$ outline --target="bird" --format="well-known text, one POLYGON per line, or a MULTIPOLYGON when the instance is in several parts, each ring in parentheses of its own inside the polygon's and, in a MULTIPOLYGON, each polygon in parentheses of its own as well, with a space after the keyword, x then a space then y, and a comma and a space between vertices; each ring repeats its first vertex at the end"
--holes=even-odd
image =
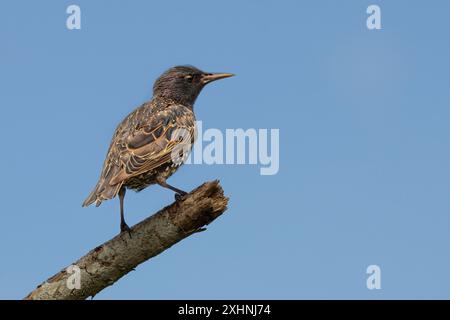
POLYGON ((137 192, 155 184, 174 191, 176 200, 181 199, 187 193, 165 182, 183 163, 191 149, 196 137, 196 120, 194 112, 194 104, 199 94, 206 85, 214 81, 234 76, 230 73, 211 73, 205 72, 193 66, 186 65, 173 67, 167 70, 154 82, 152 98, 137 108, 122 120, 115 130, 96 186, 82 204, 83 208, 94 203, 98 207, 102 202, 119 196, 120 204, 120 233, 127 231, 131 235, 131 230, 125 221, 124 212, 124 201, 127 188, 137 192))

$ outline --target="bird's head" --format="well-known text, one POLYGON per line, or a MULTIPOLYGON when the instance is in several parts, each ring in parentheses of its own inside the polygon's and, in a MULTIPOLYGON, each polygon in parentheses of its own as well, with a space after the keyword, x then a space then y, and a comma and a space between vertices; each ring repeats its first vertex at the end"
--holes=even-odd
POLYGON ((171 68, 162 74, 155 82, 153 88, 153 93, 154 97, 162 97, 170 99, 176 102, 192 106, 194 103, 197 97, 205 85, 214 81, 217 80, 233 76, 233 74, 227 73, 206 73, 192 66, 177 66, 172 68, 171 68))

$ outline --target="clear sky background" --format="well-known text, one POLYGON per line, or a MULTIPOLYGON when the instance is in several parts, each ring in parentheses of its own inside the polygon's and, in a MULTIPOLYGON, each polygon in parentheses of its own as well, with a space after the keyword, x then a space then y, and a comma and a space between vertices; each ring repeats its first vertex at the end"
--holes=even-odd
MULTIPOLYGON (((261 176, 257 165, 186 165, 168 181, 179 188, 190 190, 205 181, 219 178, 230 200, 229 210, 203 233, 192 236, 148 262, 96 296, 96 299, 213 299, 221 298, 290 299, 328 298, 333 299, 450 298, 450 49, 448 15, 450 11, 449 1, 312 1, 33 1, 6 1, 0 3, 0 46, 1 166, 0 298, 22 298, 44 280, 119 232, 118 200, 107 201, 100 207, 81 208, 81 204, 96 182, 113 130, 123 117, 151 96, 152 81, 170 66, 189 63, 205 70, 236 73, 237 77, 212 84, 203 91, 196 104, 196 113, 205 128, 280 128, 280 172, 275 176, 261 176), (66 30, 66 7, 72 3, 82 7, 82 30, 66 30), (382 30, 370 31, 366 28, 366 7, 378 3, 382 13, 382 30), (382 290, 366 289, 366 267, 373 264, 381 266, 382 290)), ((173 192, 152 186, 139 194, 127 193, 126 211, 129 224, 133 224, 173 201, 173 192)))

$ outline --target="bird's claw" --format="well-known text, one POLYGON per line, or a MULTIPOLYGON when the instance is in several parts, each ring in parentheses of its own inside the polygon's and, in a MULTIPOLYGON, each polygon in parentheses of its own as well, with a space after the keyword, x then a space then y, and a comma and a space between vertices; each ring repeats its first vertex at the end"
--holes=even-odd
POLYGON ((187 193, 185 192, 181 193, 175 193, 175 200, 177 201, 181 201, 183 198, 187 193))
POLYGON ((130 238, 132 238, 131 233, 131 228, 125 223, 123 223, 120 225, 121 233, 128 232, 130 238))

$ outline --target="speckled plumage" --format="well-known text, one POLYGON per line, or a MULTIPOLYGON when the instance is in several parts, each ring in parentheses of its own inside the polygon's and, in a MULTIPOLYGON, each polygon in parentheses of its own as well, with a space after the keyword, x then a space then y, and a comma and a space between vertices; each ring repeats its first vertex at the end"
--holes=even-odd
POLYGON ((193 106, 198 95, 206 84, 215 80, 231 76, 231 74, 216 74, 206 73, 194 67, 179 66, 170 69, 155 81, 152 100, 143 104, 132 112, 118 125, 113 136, 97 185, 82 205, 87 206, 95 202, 98 207, 104 200, 112 199, 122 192, 121 203, 121 213, 122 217, 121 228, 127 227, 123 218, 123 198, 125 194, 125 188, 139 191, 155 183, 180 193, 184 192, 167 184, 165 180, 173 174, 179 167, 180 163, 173 163, 172 156, 174 149, 182 143, 189 142, 191 148, 195 138, 195 116, 193 110, 193 106), (190 141, 179 139, 187 133, 190 141))
POLYGON ((116 196, 122 186, 139 191, 156 182, 157 175, 163 175, 166 179, 177 170, 178 166, 172 164, 171 157, 171 152, 178 141, 172 141, 171 136, 175 135, 173 131, 182 128, 188 130, 194 139, 195 117, 191 108, 187 107, 166 99, 155 99, 149 102, 145 103, 130 114, 120 123, 115 132, 105 160, 98 184, 93 193, 86 201, 84 206, 94 202, 98 205, 104 200, 110 199, 116 196))

